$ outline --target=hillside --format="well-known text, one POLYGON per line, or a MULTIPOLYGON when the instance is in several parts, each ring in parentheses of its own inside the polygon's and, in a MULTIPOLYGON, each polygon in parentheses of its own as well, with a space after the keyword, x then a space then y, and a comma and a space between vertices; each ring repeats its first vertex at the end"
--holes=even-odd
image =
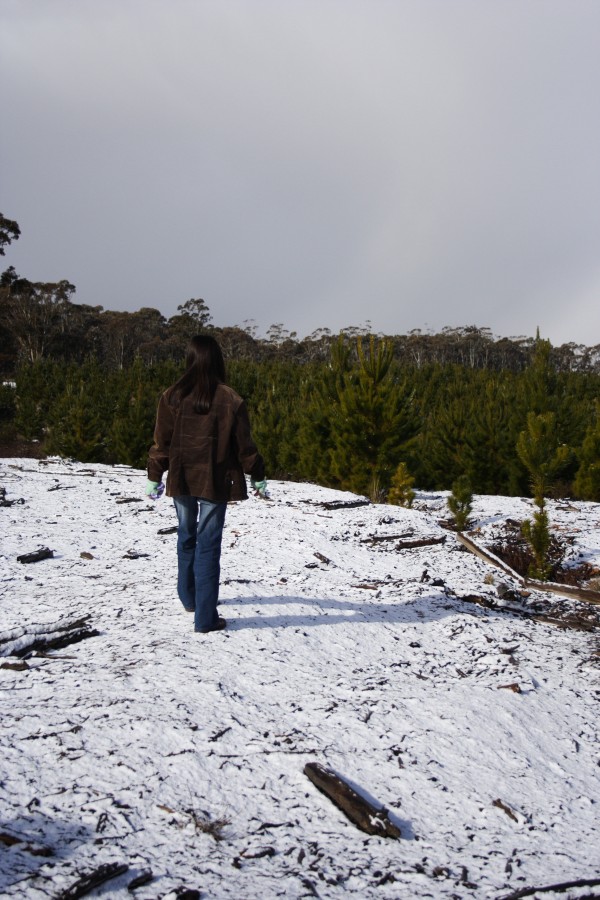
MULTIPOLYGON (((521 596, 516 582, 468 552, 438 521, 446 516, 445 496, 419 492, 413 509, 376 505, 343 506, 360 498, 307 484, 271 482, 272 503, 252 498, 228 509, 222 556, 222 614, 229 620, 226 632, 196 636, 175 594, 175 544, 174 509, 166 498, 153 505, 143 495, 144 473, 124 467, 90 466, 53 458, 0 460, 0 480, 8 505, 1 507, 0 679, 3 699, 1 761, 0 892, 28 900, 55 897, 101 865, 120 863, 129 869, 88 895, 125 899, 131 880, 150 869, 153 879, 133 892, 141 900, 198 896, 214 898, 329 897, 517 897, 527 887, 581 881, 589 883, 543 897, 588 897, 600 868, 597 633, 599 608, 537 591, 521 596), (363 834, 308 779, 302 770, 313 761, 339 773, 375 804, 384 804, 403 835, 399 840, 363 834), (27 646, 53 628, 80 620, 81 641, 27 654, 27 646), (27 565, 16 558, 43 545, 54 551, 53 557, 27 565)), ((569 538, 569 561, 600 566, 600 504, 549 503, 554 533, 569 538)), ((477 542, 490 546, 508 521, 531 516, 530 500, 478 496, 473 507, 477 542)))

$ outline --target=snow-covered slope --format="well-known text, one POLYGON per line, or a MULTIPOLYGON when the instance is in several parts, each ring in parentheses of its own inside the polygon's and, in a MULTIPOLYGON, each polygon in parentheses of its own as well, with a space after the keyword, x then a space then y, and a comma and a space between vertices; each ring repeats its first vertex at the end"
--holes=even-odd
MULTIPOLYGON (((504 897, 527 886, 596 878, 600 869, 598 708, 598 670, 593 661, 594 633, 570 630, 463 601, 468 595, 497 598, 497 583, 511 580, 469 553, 437 521, 445 516, 444 497, 419 493, 413 510, 382 506, 327 509, 324 504, 358 498, 311 485, 271 482, 272 503, 253 498, 228 509, 222 560, 222 614, 229 620, 226 632, 198 636, 175 595, 176 535, 157 533, 176 523, 171 501, 143 499, 144 473, 120 467, 88 466, 58 459, 0 461, 0 481, 8 499, 25 502, 0 509, 1 623, 0 892, 21 898, 52 898, 103 864, 123 863, 129 870, 89 896, 128 897, 127 884, 148 869, 154 879, 135 891, 136 898, 174 897, 184 887, 211 898, 332 897, 504 897), (361 794, 386 807, 403 834, 402 840, 367 836, 315 789, 302 770, 307 762, 319 762, 349 780, 361 794), (25 660, 15 655, 35 634, 86 616, 97 635, 25 660), (368 542, 367 537, 393 535, 412 541, 447 537, 444 543, 397 550, 398 540, 368 542), (44 544, 55 557, 27 565, 16 558, 44 544)), ((600 564, 600 506, 581 503, 549 506, 552 525, 574 536, 573 553, 600 564)), ((531 515, 528 500, 477 497, 474 512, 483 540, 506 519, 531 515)), ((590 887, 570 890, 568 897, 589 895, 590 887)), ((578 605, 539 593, 536 599, 578 605)))

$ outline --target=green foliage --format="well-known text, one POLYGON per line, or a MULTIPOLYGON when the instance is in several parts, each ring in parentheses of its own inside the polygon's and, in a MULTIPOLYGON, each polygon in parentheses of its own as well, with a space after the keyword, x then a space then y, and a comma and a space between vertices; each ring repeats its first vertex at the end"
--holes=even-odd
MULTIPOLYGON (((475 493, 524 494, 541 479, 542 492, 573 492, 586 499, 600 499, 599 470, 600 427, 595 399, 600 393, 600 377, 592 373, 554 372, 549 381, 543 373, 535 376, 554 392, 546 400, 547 409, 538 413, 527 408, 532 396, 532 372, 488 371, 464 365, 420 364, 393 356, 390 342, 365 337, 360 343, 342 336, 331 344, 326 358, 301 363, 284 355, 287 338, 279 345, 280 356, 254 360, 244 354, 227 360, 229 382, 246 400, 255 437, 265 457, 269 478, 286 477, 354 490, 381 500, 402 462, 420 489, 448 490, 460 475, 467 475, 475 493), (567 435, 573 451, 561 446, 567 435)), ((16 375, 14 426, 22 438, 48 442, 48 448, 67 447, 70 455, 94 453, 96 462, 124 462, 143 467, 151 440, 158 396, 181 375, 183 357, 160 359, 155 337, 162 326, 154 311, 147 310, 137 324, 148 339, 143 354, 133 355, 136 344, 123 345, 122 319, 114 320, 112 366, 94 357, 79 362, 45 358, 19 365, 16 375), (86 404, 100 417, 94 426, 84 422, 86 404), (67 425, 80 436, 69 446, 67 425)))
POLYGON ((339 487, 340 483, 332 465, 335 442, 335 435, 339 417, 338 396, 343 389, 351 367, 349 346, 340 338, 332 348, 330 359, 326 365, 305 368, 299 398, 294 401, 300 405, 299 425, 296 440, 297 451, 296 472, 299 477, 332 487, 339 487))
POLYGON ((453 524, 457 531, 463 531, 468 525, 469 517, 472 511, 473 494, 471 484, 468 476, 463 474, 454 481, 451 494, 448 498, 447 503, 449 509, 453 516, 453 524))
POLYGON ((147 464, 148 450, 151 444, 157 405, 159 397, 151 379, 147 379, 143 366, 137 360, 120 385, 115 384, 116 411, 109 428, 108 435, 109 454, 111 459, 138 468, 145 468, 147 464))
POLYGON ((577 496, 585 500, 600 501, 600 401, 595 402, 595 418, 588 428, 579 453, 579 467, 574 482, 574 489, 577 496))
POLYGON ((15 426, 20 436, 29 441, 43 439, 47 430, 51 410, 57 398, 63 392, 69 368, 54 361, 39 360, 34 363, 25 363, 18 370, 16 380, 17 385, 15 401, 16 405, 15 426))
POLYGON ((19 239, 21 233, 17 222, 7 218, 0 212, 0 255, 4 256, 5 252, 4 247, 8 245, 14 241, 19 239))
POLYGON ((414 479, 410 474, 406 463, 401 462, 397 467, 391 480, 390 489, 387 496, 387 502, 391 504, 403 506, 410 508, 415 498, 414 483, 414 479))
POLYGON ((530 474, 532 489, 536 502, 548 494, 555 480, 571 461, 571 450, 565 445, 560 443, 556 425, 556 415, 551 412, 540 414, 531 411, 527 417, 527 424, 525 429, 520 433, 516 447, 519 458, 530 474))
POLYGON ((0 383, 0 422, 5 422, 12 421, 16 414, 16 393, 15 386, 9 383, 5 384, 0 383))
POLYGON ((360 337, 357 342, 358 363, 344 375, 337 387, 337 400, 332 421, 332 443, 331 468, 341 487, 359 493, 368 493, 375 496, 388 489, 391 472, 396 468, 401 451, 417 429, 410 390, 397 377, 396 371, 392 369, 393 346, 385 341, 376 342, 371 336, 368 351, 364 349, 360 337))
POLYGON ((51 413, 46 448, 49 453, 76 459, 83 462, 100 462, 104 461, 105 432, 100 404, 98 395, 91 393, 84 379, 75 378, 68 382, 65 391, 51 413))

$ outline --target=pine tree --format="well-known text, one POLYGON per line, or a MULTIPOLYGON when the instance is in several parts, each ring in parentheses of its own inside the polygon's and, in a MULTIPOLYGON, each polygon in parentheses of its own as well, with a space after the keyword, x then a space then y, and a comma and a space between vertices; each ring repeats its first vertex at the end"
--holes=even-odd
POLYGON ((340 481, 334 471, 332 462, 339 417, 339 408, 338 397, 343 390, 351 369, 350 351, 348 344, 340 337, 332 346, 328 363, 314 367, 305 367, 297 401, 299 408, 299 426, 295 441, 297 449, 297 473, 299 477, 332 487, 340 487, 340 481))
POLYGON ((387 502, 391 504, 404 506, 410 508, 415 498, 415 492, 413 489, 414 479, 410 474, 406 463, 401 462, 398 466, 391 480, 391 485, 387 497, 387 502))
POLYGON ((452 486, 452 492, 447 501, 448 507, 453 516, 453 524, 457 531, 463 531, 468 526, 468 522, 472 509, 473 495, 470 481, 467 475, 463 474, 459 478, 455 480, 452 486))
POLYGON ((160 394, 153 385, 150 370, 145 370, 140 361, 136 360, 132 368, 120 379, 114 379, 117 398, 117 408, 113 420, 107 423, 107 434, 110 458, 114 461, 138 468, 145 468, 151 443, 158 399, 160 394), (116 386, 119 380, 123 382, 120 389, 116 386))
POLYGON ((105 458, 105 427, 102 416, 102 406, 91 389, 90 384, 82 380, 69 382, 64 392, 57 402, 49 419, 49 431, 46 445, 48 452, 83 462, 103 462, 105 458))
POLYGON ((571 460, 571 451, 565 444, 560 444, 556 426, 556 417, 554 413, 550 412, 542 414, 532 412, 527 415, 527 428, 520 433, 516 447, 519 458, 530 474, 532 491, 535 498, 547 496, 556 478, 571 460))
POLYGON ((358 365, 346 375, 338 389, 333 434, 332 471, 342 487, 360 493, 371 493, 376 500, 388 488, 392 471, 396 468, 402 449, 417 430, 414 411, 411 407, 411 396, 392 370, 393 346, 382 340, 377 345, 372 335, 367 350, 363 348, 362 339, 357 340, 358 365))
POLYGON ((585 500, 600 501, 600 400, 595 402, 595 413, 594 420, 588 428, 579 455, 579 466, 574 483, 574 489, 577 496, 585 500))
POLYGON ((527 428, 518 436, 517 451, 519 457, 530 473, 532 489, 537 508, 532 520, 522 522, 521 531, 533 551, 534 561, 530 569, 530 576, 543 580, 549 576, 551 569, 548 559, 548 553, 551 541, 545 498, 558 474, 568 465, 572 454, 568 447, 559 444, 556 428, 556 418, 553 412, 537 415, 532 411, 527 418, 527 428))

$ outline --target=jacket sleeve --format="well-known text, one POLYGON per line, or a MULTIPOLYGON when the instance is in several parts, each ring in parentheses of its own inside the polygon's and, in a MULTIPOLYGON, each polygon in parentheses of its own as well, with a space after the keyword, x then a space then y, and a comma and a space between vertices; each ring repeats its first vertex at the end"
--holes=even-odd
POLYGON ((159 402, 154 433, 154 442, 149 452, 147 471, 148 479, 155 482, 161 481, 163 473, 169 468, 169 454, 175 419, 174 411, 167 401, 166 394, 163 394, 159 402))
POLYGON ((243 401, 236 413, 234 431, 238 459, 245 474, 249 475, 256 481, 262 481, 265 476, 264 461, 252 438, 250 424, 246 405, 243 401))

